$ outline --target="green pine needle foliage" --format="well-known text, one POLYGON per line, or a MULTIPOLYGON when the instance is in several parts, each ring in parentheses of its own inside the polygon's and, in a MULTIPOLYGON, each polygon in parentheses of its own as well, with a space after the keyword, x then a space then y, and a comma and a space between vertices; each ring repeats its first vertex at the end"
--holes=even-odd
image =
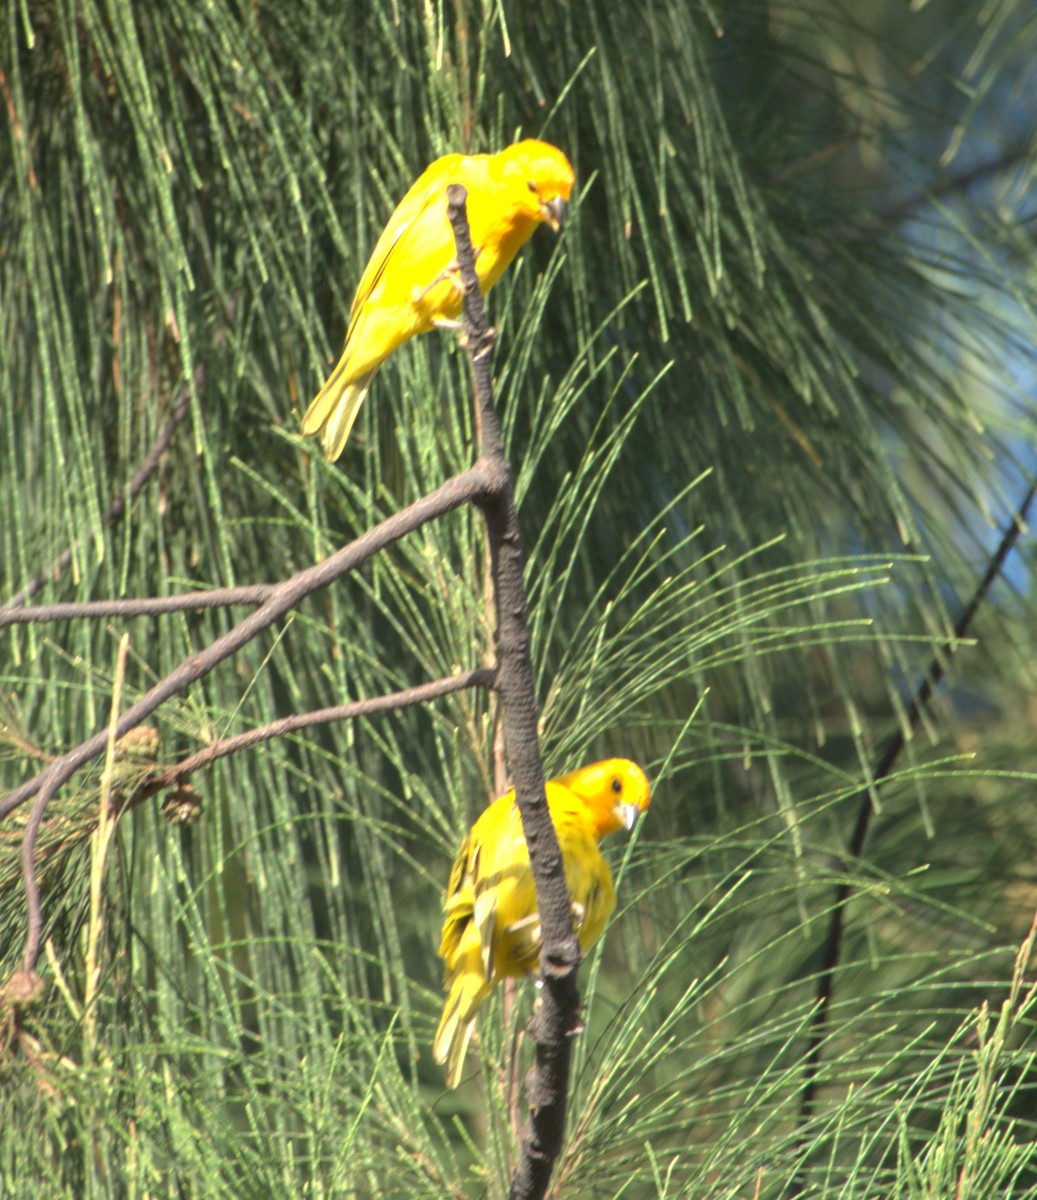
MULTIPOLYGON (((561 237, 539 232, 490 297, 498 393, 523 525, 545 763, 553 773, 611 753, 638 758, 654 781, 654 803, 631 842, 609 846, 621 904, 580 975, 587 1030, 577 1041, 567 1141, 551 1194, 579 1198, 969 1198, 1037 1196, 1033 1071, 1035 556, 1027 532, 961 645, 952 628, 1035 469, 1034 18, 1027 0, 604 3, 273 3, 10 0, 0 32, 0 604, 44 574, 33 603, 153 595, 288 578, 471 463, 474 438, 466 360, 450 335, 436 333, 400 349, 379 376, 340 465, 297 436, 299 417, 335 357, 355 283, 392 206, 432 157, 542 135, 568 152, 580 182, 561 237), (809 1119, 799 1109, 825 936, 839 884, 852 887, 809 1119), (950 676, 881 786, 875 767, 935 652, 950 676), (154 474, 119 517, 108 518, 186 388, 190 409, 154 474), (873 815, 862 855, 847 852, 862 803, 873 815)), ((40 831, 45 993, 34 1008, 0 1024, 0 1197, 504 1197, 514 1159, 533 987, 502 990, 485 1007, 463 1086, 448 1094, 429 1050, 439 1011, 438 911, 454 848, 494 790, 495 709, 482 692, 289 736, 222 760, 193 779, 203 811, 190 827, 166 822, 157 796, 99 832, 102 799, 229 733, 482 665, 492 650, 482 519, 464 510, 420 530, 299 611, 155 713, 150 758, 92 763, 57 794, 40 831)), ((109 722, 114 688, 125 705, 245 615, 244 611, 0 627, 0 779, 6 791, 109 722)), ((25 808, 0 823, 0 986, 21 960, 26 918, 19 860, 25 808)))

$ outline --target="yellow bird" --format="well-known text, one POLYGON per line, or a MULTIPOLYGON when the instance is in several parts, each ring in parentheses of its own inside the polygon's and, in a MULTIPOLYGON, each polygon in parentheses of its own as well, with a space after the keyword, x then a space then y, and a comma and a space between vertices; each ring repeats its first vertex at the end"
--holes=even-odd
POLYGON ((574 171, 563 152, 538 140, 523 140, 493 155, 447 155, 431 163, 399 204, 376 245, 353 300, 344 347, 338 363, 302 418, 303 434, 320 433, 325 454, 332 461, 340 456, 362 403, 383 360, 405 340, 458 317, 463 304, 452 233, 447 216, 446 186, 456 181, 468 189, 467 208, 481 293, 486 294, 542 221, 558 231, 574 182, 574 171))
MULTIPOLYGON (((460 846, 449 880, 439 955, 444 960, 447 997, 433 1047, 435 1061, 446 1064, 446 1083, 451 1089, 458 1084, 479 1007, 498 980, 539 971, 540 933, 534 882, 513 790, 493 802, 480 816, 460 846)), ((616 903, 611 872, 599 849, 599 839, 623 827, 630 829, 650 802, 650 786, 642 769, 630 760, 611 758, 579 769, 546 782, 546 798, 559 841, 578 940, 584 952, 600 937, 616 903)))

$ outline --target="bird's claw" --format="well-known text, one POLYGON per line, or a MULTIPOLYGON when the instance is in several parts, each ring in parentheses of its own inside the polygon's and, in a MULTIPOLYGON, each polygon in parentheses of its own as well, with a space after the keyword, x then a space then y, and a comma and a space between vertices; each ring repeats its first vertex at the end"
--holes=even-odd
POLYGON ((498 332, 496 328, 491 326, 485 332, 480 340, 480 344, 474 357, 474 361, 478 361, 487 356, 492 350, 496 342, 498 336, 498 332))

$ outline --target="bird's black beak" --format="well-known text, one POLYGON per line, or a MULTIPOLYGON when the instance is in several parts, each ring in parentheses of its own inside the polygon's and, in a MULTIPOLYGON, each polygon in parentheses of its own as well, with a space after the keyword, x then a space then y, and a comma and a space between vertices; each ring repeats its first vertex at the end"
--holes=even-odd
POLYGON ((566 207, 566 200, 560 195, 547 202, 541 204, 540 209, 543 219, 557 234, 559 230, 565 215, 566 207))

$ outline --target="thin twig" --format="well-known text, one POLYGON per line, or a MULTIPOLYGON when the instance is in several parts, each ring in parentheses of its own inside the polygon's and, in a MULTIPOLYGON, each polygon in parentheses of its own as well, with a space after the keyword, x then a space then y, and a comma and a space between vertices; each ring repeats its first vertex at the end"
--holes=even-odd
POLYGON ((474 687, 492 688, 496 675, 495 668, 479 668, 410 687, 399 691, 335 706, 291 715, 233 736, 218 740, 180 761, 163 768, 148 778, 132 799, 135 803, 184 780, 192 774, 229 755, 290 734, 323 725, 406 708, 474 687))
MULTIPOLYGON (((171 413, 125 490, 113 498, 107 511, 101 518, 101 526, 106 527, 115 523, 125 511, 128 503, 134 499, 157 468, 161 455, 168 447, 176 430, 187 415, 192 389, 185 383, 176 395, 171 413)), ((73 558, 74 546, 68 546, 50 567, 37 575, 20 591, 14 594, 0 610, 1 619, 6 609, 17 608, 69 566, 73 558)), ((204 381, 205 368, 200 364, 194 375, 194 390, 199 389, 204 381)))
MULTIPOLYGON (((297 606, 304 598, 351 572, 378 552, 434 518, 452 511, 463 504, 480 500, 494 482, 482 464, 477 462, 470 470, 452 478, 431 493, 377 525, 318 564, 304 570, 274 588, 265 603, 202 651, 184 660, 123 713, 116 725, 116 737, 122 737, 128 730, 141 723, 165 701, 199 679, 297 606)), ((59 787, 82 766, 103 752, 109 731, 102 729, 73 749, 55 759, 46 769, 0 799, 0 820, 39 791, 46 779, 55 778, 59 787)))
POLYGON ((557 836, 547 806, 537 727, 538 721, 524 580, 524 562, 511 476, 494 401, 491 356, 495 335, 488 327, 477 277, 462 185, 452 184, 447 189, 449 219, 452 226, 464 295, 464 330, 473 376, 482 458, 496 485, 476 501, 486 519, 497 621, 496 640, 498 671, 496 683, 511 774, 534 879, 541 932, 540 966, 544 984, 540 1004, 530 1025, 536 1048, 535 1063, 526 1083, 530 1117, 509 1193, 512 1200, 539 1200, 545 1195, 554 1163, 560 1153, 565 1122, 572 1038, 579 1026, 576 974, 582 955, 573 927, 571 908, 557 836))
MULTIPOLYGON (((439 698, 470 687, 492 688, 496 672, 490 668, 479 668, 376 697, 289 716, 234 736, 218 740, 180 761, 149 772, 129 794, 119 794, 108 815, 114 821, 155 795, 183 782, 194 773, 229 755, 304 729, 388 711, 395 711, 439 698)), ((36 844, 43 814, 55 791, 46 783, 38 796, 23 834, 21 853, 23 882, 27 898, 27 935, 23 970, 32 972, 38 955, 42 929, 42 913, 37 866, 36 844)), ((94 827, 89 824, 82 832, 87 833, 94 827)))
MULTIPOLYGON (((801 1149, 805 1141, 804 1127, 811 1118, 815 1106, 822 1049, 826 1034, 836 970, 841 956, 846 907, 854 889, 850 879, 851 864, 861 859, 873 812, 872 795, 891 775, 909 735, 917 728, 935 690, 944 677, 959 644, 966 636, 978 609, 1001 572, 1005 562, 1026 526, 1027 513, 1037 491, 1036 476, 1004 533, 969 601, 956 622, 952 638, 935 653, 905 713, 905 718, 887 744, 867 788, 863 792, 846 858, 841 867, 842 878, 837 886, 825 941, 822 948, 815 1005, 809 1027, 799 1114, 800 1133, 797 1145, 801 1149)), ((802 1195, 806 1182, 800 1173, 793 1179, 788 1192, 790 1200, 802 1195)))
MULTIPOLYGON (((918 191, 914 191, 887 209, 835 228, 823 239, 811 243, 817 258, 827 258, 833 246, 861 241, 895 228, 925 208, 933 206, 949 196, 965 193, 976 184, 982 183, 1032 159, 1034 149, 1032 139, 1026 139, 1009 148, 995 158, 977 164, 957 175, 949 175, 918 191)), ((811 155, 775 176, 778 182, 813 167, 854 144, 857 139, 845 139, 811 155)))
POLYGON ((1031 164, 1034 151, 1034 142, 1031 137, 1010 147, 995 158, 977 163, 959 174, 946 176, 922 191, 905 198, 895 205, 878 215, 875 222, 886 227, 892 227, 901 223, 920 209, 948 196, 965 192, 978 183, 982 183, 1022 163, 1031 164))
POLYGON ((37 795, 24 830, 21 851, 21 869, 27 904, 27 934, 23 960, 23 970, 27 973, 32 973, 38 956, 42 930, 42 910, 39 887, 35 871, 35 846, 40 824, 46 809, 61 783, 56 762, 44 774, 44 781, 37 795))
POLYGON ((258 605, 268 600, 279 585, 272 583, 256 584, 178 594, 164 597, 130 598, 77 602, 65 602, 30 607, 0 608, 0 629, 10 625, 119 617, 153 616, 186 611, 193 611, 238 605, 258 605))

